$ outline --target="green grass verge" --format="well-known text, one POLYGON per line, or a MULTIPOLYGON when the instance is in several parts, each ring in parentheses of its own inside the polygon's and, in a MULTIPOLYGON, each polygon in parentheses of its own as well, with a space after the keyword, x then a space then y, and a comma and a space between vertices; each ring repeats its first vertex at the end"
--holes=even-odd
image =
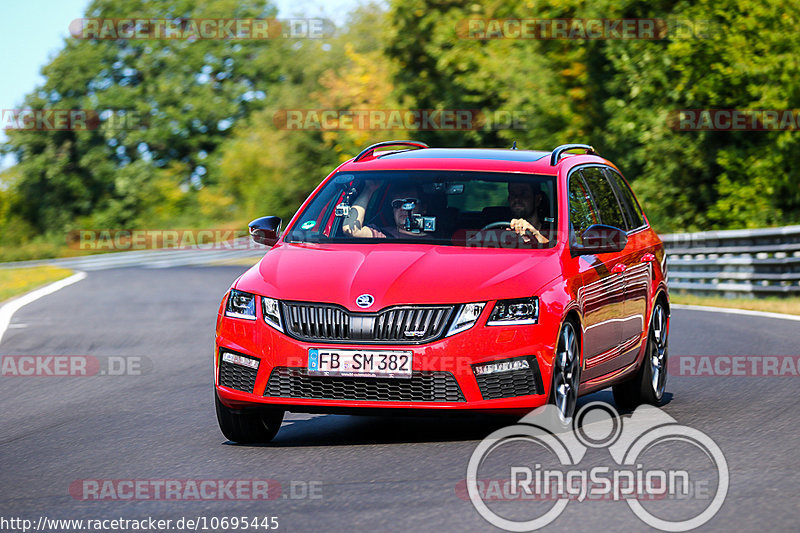
POLYGON ((73 272, 68 269, 52 266, 43 266, 39 267, 0 269, 0 302, 28 292, 39 287, 59 280, 70 276, 73 272))
POLYGON ((682 294, 670 293, 670 302, 675 304, 708 306, 715 307, 732 308, 788 314, 800 315, 800 297, 793 297, 783 298, 773 297, 753 299, 743 298, 707 297, 682 294))

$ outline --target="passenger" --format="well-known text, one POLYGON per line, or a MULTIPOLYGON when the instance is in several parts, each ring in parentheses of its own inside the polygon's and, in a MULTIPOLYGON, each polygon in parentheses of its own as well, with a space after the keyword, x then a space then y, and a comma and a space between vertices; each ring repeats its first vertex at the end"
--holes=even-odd
POLYGON ((348 236, 367 238, 385 238, 390 237, 397 238, 429 236, 424 232, 415 232, 404 229, 408 214, 407 210, 402 209, 402 204, 408 199, 415 199, 416 203, 412 213, 422 215, 426 214, 426 206, 422 198, 421 191, 417 186, 410 184, 400 184, 394 188, 390 188, 388 196, 389 200, 386 209, 391 210, 394 224, 379 227, 375 224, 364 226, 364 221, 367 207, 372 196, 380 187, 381 183, 373 180, 368 180, 362 192, 353 203, 350 208, 350 212, 343 224, 343 232, 348 236))

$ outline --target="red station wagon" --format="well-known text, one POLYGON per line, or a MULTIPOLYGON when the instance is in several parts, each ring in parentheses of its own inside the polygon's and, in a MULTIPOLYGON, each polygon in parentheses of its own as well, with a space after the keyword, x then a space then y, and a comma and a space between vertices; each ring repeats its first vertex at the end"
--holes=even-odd
POLYGON ((523 413, 548 403, 557 407, 561 423, 570 424, 578 396, 612 386, 616 403, 622 407, 661 402, 666 383, 669 306, 664 248, 619 170, 587 145, 570 144, 548 151, 431 148, 420 142, 391 141, 373 145, 334 170, 312 193, 281 233, 279 217, 263 217, 249 224, 253 240, 272 247, 259 262, 234 282, 218 310, 215 350, 215 399, 219 426, 228 440, 245 443, 270 441, 277 433, 285 412, 360 413, 417 411, 523 413))

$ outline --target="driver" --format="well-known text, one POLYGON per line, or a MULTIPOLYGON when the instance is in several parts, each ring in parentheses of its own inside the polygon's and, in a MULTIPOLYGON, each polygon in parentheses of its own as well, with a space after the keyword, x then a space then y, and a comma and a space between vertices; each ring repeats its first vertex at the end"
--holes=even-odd
POLYGON ((349 214, 343 224, 343 232, 347 235, 355 237, 374 238, 384 238, 391 237, 395 238, 428 236, 428 233, 407 231, 404 226, 409 213, 401 207, 406 199, 412 198, 417 200, 412 213, 424 215, 427 211, 419 187, 411 184, 400 184, 389 191, 389 207, 392 211, 394 224, 387 226, 379 227, 374 224, 363 226, 367 206, 372 196, 380 187, 380 181, 367 180, 364 189, 351 206, 349 214))
POLYGON ((509 182, 508 187, 508 201, 512 216, 510 224, 510 229, 516 232, 527 243, 531 241, 530 234, 541 244, 545 244, 550 241, 539 230, 543 226, 538 216, 538 209, 544 198, 537 185, 529 182, 509 182))

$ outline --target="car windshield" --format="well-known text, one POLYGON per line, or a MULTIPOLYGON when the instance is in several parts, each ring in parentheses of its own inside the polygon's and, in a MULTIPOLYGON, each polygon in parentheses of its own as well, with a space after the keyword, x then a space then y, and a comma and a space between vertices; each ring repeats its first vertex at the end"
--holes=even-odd
POLYGON ((340 172, 331 178, 300 214, 285 236, 286 242, 303 242, 380 243, 397 242, 489 248, 530 249, 553 247, 556 239, 556 192, 554 176, 485 172, 444 171, 381 171, 377 172, 340 172))

